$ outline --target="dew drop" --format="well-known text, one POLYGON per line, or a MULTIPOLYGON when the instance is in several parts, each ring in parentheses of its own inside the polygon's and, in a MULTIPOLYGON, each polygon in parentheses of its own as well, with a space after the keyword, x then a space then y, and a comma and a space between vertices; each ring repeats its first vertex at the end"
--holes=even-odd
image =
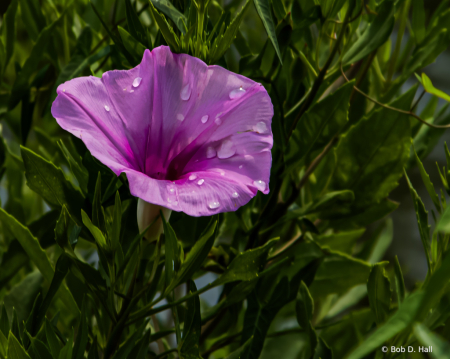
POLYGON ((214 202, 209 203, 209 208, 212 209, 217 209, 220 205, 220 203, 216 201, 212 201, 214 202))
POLYGON ((109 106, 107 105, 104 106, 105 110, 109 112, 110 110, 109 106))
POLYGON ((203 184, 205 180, 204 179, 200 179, 197 183, 198 185, 202 185, 203 184))
POLYGON ((220 159, 224 159, 229 158, 235 154, 236 152, 236 150, 232 141, 230 140, 224 140, 221 145, 217 153, 217 154, 220 159))
POLYGON ((220 112, 216 114, 215 118, 216 118, 220 117, 223 113, 224 112, 220 112))
POLYGON ((215 122, 217 125, 221 125, 222 124, 222 120, 220 118, 216 118, 215 121, 215 122))
POLYGON ((258 190, 262 192, 266 189, 266 183, 264 181, 260 180, 257 180, 253 182, 253 183, 258 190))
POLYGON ((177 114, 177 120, 182 121, 185 119, 184 115, 180 114, 177 114))
POLYGON ((206 153, 206 157, 209 158, 207 159, 212 158, 216 156, 216 150, 212 147, 208 147, 206 153))
POLYGON ((128 88, 124 88, 123 91, 126 91, 127 89, 128 88))
POLYGON ((239 98, 244 95, 246 91, 241 87, 238 89, 232 90, 229 94, 229 98, 231 99, 235 99, 239 98))
POLYGON ((63 93, 64 92, 67 90, 63 89, 63 93))
POLYGON ((267 126, 265 122, 261 121, 262 122, 258 122, 255 127, 256 132, 260 133, 260 134, 268 132, 267 131, 267 126))
POLYGON ((191 93, 191 89, 189 84, 188 84, 184 86, 181 91, 180 94, 181 99, 185 101, 189 100, 191 93))
POLYGON ((174 188, 170 188, 169 191, 170 193, 174 193, 175 192, 174 188))
POLYGON ((238 198, 239 196, 240 195, 236 192, 235 191, 232 195, 233 198, 238 198))
POLYGON ((131 93, 132 93, 135 91, 133 90, 128 91, 131 93))
POLYGON ((189 176, 189 180, 193 181, 194 180, 198 177, 196 176, 198 175, 192 174, 189 176))
POLYGON ((202 123, 206 123, 208 121, 209 117, 210 116, 206 115, 202 117, 201 120, 202 123))
POLYGON ((140 84, 142 80, 142 78, 140 77, 136 77, 133 82, 132 85, 134 87, 138 87, 140 84))
POLYGON ((243 167, 243 165, 241 165, 240 164, 239 169, 242 169, 243 167))

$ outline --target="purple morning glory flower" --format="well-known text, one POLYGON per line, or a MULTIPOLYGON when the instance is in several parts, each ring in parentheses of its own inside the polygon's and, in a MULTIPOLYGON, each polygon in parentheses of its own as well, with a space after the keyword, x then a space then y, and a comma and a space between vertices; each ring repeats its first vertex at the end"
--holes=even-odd
POLYGON ((263 86, 245 77, 238 75, 218 66, 208 66, 200 60, 185 54, 173 54, 168 47, 162 46, 150 51, 146 50, 141 64, 131 70, 109 71, 104 73, 101 79, 92 76, 73 79, 59 86, 57 90, 58 95, 52 106, 52 113, 60 126, 82 140, 94 156, 118 175, 124 171, 128 179, 131 193, 144 201, 193 216, 202 216, 234 210, 245 204, 260 191, 267 194, 271 164, 271 150, 273 142, 271 127, 273 108, 270 98, 263 86))

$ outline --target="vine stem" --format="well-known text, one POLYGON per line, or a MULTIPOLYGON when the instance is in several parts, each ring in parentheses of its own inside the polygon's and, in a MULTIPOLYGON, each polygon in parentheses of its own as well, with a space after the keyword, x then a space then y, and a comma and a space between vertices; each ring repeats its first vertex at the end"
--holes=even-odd
MULTIPOLYGON (((374 103, 380 106, 390 110, 394 111, 411 116, 412 117, 413 117, 423 124, 432 128, 439 129, 446 129, 450 128, 450 124, 448 125, 435 125, 424 120, 419 116, 410 110, 408 111, 400 109, 384 104, 373 98, 355 86, 353 86, 354 89, 362 95, 374 103)), ((341 62, 340 67, 342 75, 346 81, 346 83, 350 81, 345 74, 342 67, 342 63, 341 62)))

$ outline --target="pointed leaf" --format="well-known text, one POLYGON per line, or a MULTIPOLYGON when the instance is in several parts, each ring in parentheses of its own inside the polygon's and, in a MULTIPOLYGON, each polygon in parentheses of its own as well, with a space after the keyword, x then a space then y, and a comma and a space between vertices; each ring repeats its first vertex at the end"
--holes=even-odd
POLYGON ((261 19, 268 36, 272 43, 279 59, 279 60, 282 65, 282 58, 279 47, 275 30, 275 26, 273 21, 271 8, 269 0, 254 0, 254 4, 259 16, 261 19))
POLYGON ((377 10, 377 14, 358 40, 352 44, 352 45, 344 55, 342 59, 343 66, 361 60, 385 43, 388 39, 393 29, 395 21, 394 15, 395 11, 394 5, 394 1, 390 0, 383 1, 377 10))
POLYGON ((25 169, 25 174, 28 186, 34 191, 40 195, 51 205, 60 209, 64 204, 75 219, 80 219, 80 210, 84 201, 83 195, 77 190, 73 186, 66 178, 62 170, 27 148, 21 146, 21 151, 25 169))
MULTIPOLYGON (((8 226, 11 231, 19 241, 30 258, 48 282, 51 282, 54 276, 54 271, 51 263, 45 251, 41 248, 37 239, 30 233, 29 229, 20 224, 15 218, 0 208, 0 220, 4 225, 8 226)), ((74 314, 78 314, 78 308, 72 295, 65 285, 63 285, 60 290, 60 294, 67 309, 74 314)))
POLYGON ((450 95, 449 95, 444 92, 440 90, 435 88, 432 83, 428 76, 424 73, 422 73, 422 83, 425 90, 427 92, 438 97, 443 99, 448 102, 450 102, 450 95))
POLYGON ((390 305, 391 297, 390 282, 388 277, 386 276, 384 268, 384 263, 380 264, 376 264, 373 266, 368 280, 367 287, 369 302, 371 308, 374 314, 377 324, 383 324, 388 317, 390 313, 390 305))
POLYGON ((176 25, 182 34, 186 34, 186 26, 187 20, 185 16, 177 10, 169 0, 152 0, 152 4, 160 11, 170 18, 176 25))
POLYGON ((8 340, 8 359, 31 359, 30 357, 22 346, 12 332, 10 332, 8 340))

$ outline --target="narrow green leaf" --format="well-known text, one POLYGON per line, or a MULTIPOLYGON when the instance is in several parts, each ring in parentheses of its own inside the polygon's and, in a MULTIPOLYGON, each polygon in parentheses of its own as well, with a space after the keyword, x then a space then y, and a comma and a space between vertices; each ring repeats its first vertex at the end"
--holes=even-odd
POLYGON ((49 345, 50 350, 52 354, 53 358, 58 358, 61 350, 61 344, 56 335, 53 328, 51 323, 46 319, 45 320, 45 332, 47 341, 49 345))
POLYGON ((22 346, 12 332, 10 332, 8 339, 8 359, 31 359, 30 357, 22 346))
POLYGON ((1 307, 2 307, 1 311, 0 326, 0 331, 5 335, 3 336, 7 337, 10 330, 10 325, 9 320, 4 303, 3 303, 1 307))
POLYGON ((341 62, 345 65, 356 62, 362 59, 385 43, 388 39, 393 29, 395 21, 394 14, 395 11, 394 6, 394 1, 388 0, 382 2, 379 8, 377 8, 377 14, 373 20, 358 40, 352 44, 352 45, 344 55, 341 62))
POLYGON ((168 286, 174 278, 182 262, 179 243, 175 233, 171 225, 166 221, 162 212, 160 212, 163 223, 165 238, 165 273, 166 285, 168 286))
MULTIPOLYGON (((235 38, 238 31, 244 15, 250 4, 252 0, 247 0, 242 9, 231 22, 225 31, 225 21, 226 15, 224 15, 220 18, 218 23, 216 25, 223 21, 217 36, 212 44, 210 48, 209 58, 208 62, 212 64, 217 62, 225 53, 230 47, 235 38)), ((214 34, 216 27, 215 27, 210 35, 214 34)))
POLYGON ((93 343, 91 346, 91 347, 88 354, 88 359, 99 359, 98 350, 97 337, 95 336, 93 343))
POLYGON ((416 0, 413 2, 412 21, 412 27, 414 39, 416 44, 420 44, 424 39, 426 34, 425 23, 425 15, 426 15, 424 7, 424 0, 416 0))
POLYGON ((112 229, 111 230, 112 232, 110 237, 111 239, 111 246, 112 250, 115 250, 120 244, 121 221, 122 217, 122 206, 119 193, 117 190, 115 197, 115 201, 113 217, 112 229))
POLYGON ((73 347, 73 340, 74 336, 73 329, 71 335, 69 339, 66 343, 65 345, 60 352, 58 359, 72 359, 73 347))
POLYGON ((250 337, 244 344, 230 354, 224 358, 222 359, 241 359, 241 356, 244 351, 249 347, 253 339, 253 337, 250 337))
POLYGON ((103 234, 100 230, 99 228, 94 225, 93 224, 87 214, 82 210, 81 212, 82 214, 82 219, 83 223, 88 229, 91 233, 95 239, 98 245, 102 248, 107 248, 107 245, 106 240, 103 234))
MULTIPOLYGON (((0 207, 0 221, 6 226, 8 226, 11 231, 19 241, 22 246, 30 258, 48 282, 51 282, 54 276, 54 271, 51 263, 45 251, 41 248, 37 239, 30 233, 29 229, 21 224, 12 216, 2 209, 0 207)), ((60 290, 60 294, 64 304, 70 313, 77 314, 80 312, 72 295, 65 285, 63 285, 60 290)))
POLYGON ((385 322, 388 317, 390 313, 391 292, 390 287, 390 282, 388 277, 386 276, 383 263, 379 264, 376 264, 373 266, 368 279, 367 287, 369 302, 371 308, 374 314, 377 324, 379 325, 385 322))
POLYGON ((89 334, 86 316, 87 316, 87 298, 85 294, 83 301, 80 316, 80 320, 76 338, 74 345, 72 359, 80 359, 84 358, 84 355, 89 338, 88 339, 88 334, 89 334))
MULTIPOLYGON (((412 185, 405 171, 404 174, 407 181, 413 201, 416 214, 419 231, 422 242, 424 248, 428 266, 429 271, 431 271, 430 245, 430 226, 428 223, 428 211, 426 211, 425 207, 421 199, 412 185)), ((438 230, 439 224, 436 226, 436 230, 438 230)), ((445 213, 441 218, 445 215, 445 213)))
POLYGON ((30 337, 31 342, 31 346, 33 350, 37 357, 36 359, 38 358, 42 359, 47 358, 53 358, 52 355, 46 345, 40 340, 39 339, 30 337))
POLYGON ((406 292, 404 280, 400 264, 397 255, 395 256, 394 269, 397 295, 399 303, 400 304, 404 301, 406 292))
POLYGON ((8 340, 3 333, 3 332, 0 331, 0 357, 3 359, 5 359, 7 356, 8 344, 8 340))
POLYGON ((377 328, 371 335, 358 345, 356 349, 351 352, 347 359, 361 359, 373 351, 378 350, 390 339, 411 325, 421 304, 423 297, 423 293, 415 293, 406 298, 397 311, 393 316, 389 318, 385 324, 377 328))
POLYGON ((61 169, 25 147, 21 147, 21 152, 25 168, 25 174, 28 186, 34 191, 43 197, 49 204, 59 208, 65 205, 72 216, 78 220, 80 219, 80 210, 84 201, 83 195, 77 190, 73 186, 66 178, 61 169))
POLYGON ((264 245, 260 247, 240 253, 235 257, 226 270, 213 284, 215 286, 238 280, 249 281, 257 277, 260 267, 261 262, 273 246, 277 243, 278 239, 274 239, 269 241, 264 245))
POLYGON ((214 243, 215 238, 214 233, 217 223, 217 218, 213 217, 210 222, 207 228, 188 253, 185 259, 175 277, 172 282, 166 290, 168 292, 174 289, 178 284, 182 283, 193 276, 194 273, 200 268, 204 261, 207 257, 214 243))
POLYGON ((135 57, 140 60, 143 56, 146 49, 144 45, 143 45, 129 33, 125 29, 120 26, 118 26, 119 33, 122 39, 124 45, 128 52, 135 57))
POLYGON ((130 0, 125 0, 126 10, 127 24, 131 35, 145 46, 150 47, 151 44, 147 44, 147 33, 139 19, 138 15, 130 0))
POLYGON ((81 156, 74 151, 74 147, 72 142, 68 142, 69 149, 62 140, 60 140, 57 142, 61 151, 69 164, 70 168, 72 172, 76 178, 83 193, 87 193, 87 186, 88 182, 89 174, 85 167, 83 165, 81 156), (69 150, 70 147, 73 150, 69 150))
POLYGON ((156 8, 170 18, 176 25, 182 34, 185 34, 187 30, 186 27, 187 20, 185 16, 177 10, 169 0, 153 0, 152 3, 156 8))
POLYGON ((417 323, 414 327, 414 333, 420 342, 425 346, 431 347, 432 351, 428 354, 431 358, 438 359, 450 359, 450 345, 448 341, 440 337, 436 334, 429 330, 425 325, 417 323))
MULTIPOLYGON (((201 322, 200 305, 200 301, 198 296, 194 296, 187 301, 187 305, 182 336, 182 338, 178 346, 181 357, 192 358, 199 358, 199 343, 201 331, 201 322)), ((193 293, 197 291, 197 289, 193 281, 189 281, 189 292, 193 293)))
MULTIPOLYGON (((358 123, 350 128, 346 134, 342 135, 336 149, 337 162, 330 186, 332 190, 351 189, 355 195, 354 207, 364 207, 373 203, 378 203, 388 195, 398 184, 403 172, 403 168, 409 156, 411 143, 408 115, 400 113, 384 108, 378 108, 362 119, 358 123)), ((414 87, 394 101, 390 105, 397 108, 409 110, 417 87, 414 87)))
POLYGON ((180 47, 180 41, 175 33, 172 28, 167 21, 164 16, 157 11, 152 2, 152 1, 148 0, 150 4, 149 8, 151 13, 155 19, 156 22, 164 38, 174 52, 178 52, 180 47))
POLYGON ((432 200, 438 212, 441 212, 441 207, 438 195, 437 194, 428 174, 425 169, 420 159, 414 149, 414 151, 415 157, 418 168, 426 189, 432 200))
POLYGON ((311 107, 300 119, 289 141, 285 157, 285 162, 288 167, 287 171, 297 168, 299 164, 305 156, 326 146, 333 137, 339 134, 347 123, 348 119, 348 112, 350 96, 353 90, 354 81, 345 84, 333 93, 311 107))
POLYGON ((299 324, 305 331, 308 338, 308 345, 306 357, 313 357, 318 343, 318 337, 311 323, 313 317, 314 307, 314 302, 306 284, 302 281, 300 285, 299 291, 296 303, 296 312, 297 320, 299 324))
POLYGON ((312 294, 315 298, 322 297, 332 293, 343 294, 348 290, 357 285, 367 283, 371 267, 369 263, 363 261, 350 256, 344 253, 330 250, 329 253, 325 258, 318 269, 313 283, 309 288, 312 294))
POLYGON ((46 21, 39 1, 35 0, 19 0, 23 22, 27 25, 27 30, 31 38, 36 41, 39 35, 46 25, 46 21))
MULTIPOLYGON (((30 54, 17 77, 14 83, 8 105, 9 110, 15 108, 27 91, 33 74, 38 68, 41 58, 43 57, 48 44, 50 43, 51 35, 54 31, 54 27, 59 23, 64 16, 64 14, 50 25, 46 27, 40 32, 35 44, 30 54)), ((21 9, 23 10, 22 4, 21 9)))
POLYGON ((274 22, 273 21, 271 8, 269 0, 254 0, 254 4, 259 16, 261 19, 268 36, 272 43, 276 52, 280 62, 282 65, 282 58, 279 47, 276 34, 274 22))
POLYGON ((422 73, 422 83, 425 90, 427 92, 433 95, 443 99, 448 102, 450 102, 450 95, 447 94, 441 90, 435 88, 432 83, 428 76, 424 73, 422 73))
POLYGON ((16 35, 16 31, 15 27, 16 21, 15 19, 17 11, 18 5, 18 0, 12 0, 8 7, 8 8, 3 18, 3 26, 5 30, 5 40, 6 38, 5 47, 5 56, 3 64, 3 70, 5 70, 14 52, 15 41, 16 35))

